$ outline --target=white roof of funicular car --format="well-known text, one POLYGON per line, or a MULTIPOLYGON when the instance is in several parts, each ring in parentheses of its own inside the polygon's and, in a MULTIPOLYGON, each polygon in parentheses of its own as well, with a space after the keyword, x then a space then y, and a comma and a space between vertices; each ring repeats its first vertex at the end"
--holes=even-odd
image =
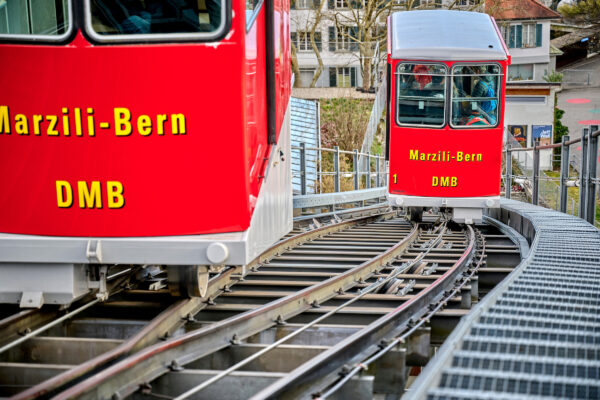
POLYGON ((392 40, 391 47, 391 55, 393 59, 442 60, 462 60, 466 61, 483 60, 507 60, 507 55, 490 16, 482 13, 445 10, 424 10, 420 11, 396 12, 391 17, 392 40))

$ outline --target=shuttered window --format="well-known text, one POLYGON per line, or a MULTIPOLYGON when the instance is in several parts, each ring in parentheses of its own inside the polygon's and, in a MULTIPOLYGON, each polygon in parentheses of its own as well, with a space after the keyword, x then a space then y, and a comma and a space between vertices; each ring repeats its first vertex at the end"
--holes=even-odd
POLYGON ((502 28, 502 34, 505 42, 509 48, 526 48, 541 47, 543 42, 543 33, 542 24, 526 23, 527 24, 522 24, 506 26, 502 28))

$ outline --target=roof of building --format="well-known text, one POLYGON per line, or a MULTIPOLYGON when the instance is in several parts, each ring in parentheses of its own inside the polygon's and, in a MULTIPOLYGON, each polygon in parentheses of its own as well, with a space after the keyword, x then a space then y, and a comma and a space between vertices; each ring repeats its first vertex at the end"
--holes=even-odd
POLYGON ((585 38, 590 37, 600 32, 600 24, 595 26, 586 28, 582 28, 575 31, 551 40, 551 45, 555 46, 560 49, 578 42, 585 38))
POLYGON ((391 45, 391 56, 395 59, 431 60, 461 60, 465 61, 486 60, 506 60, 507 56, 495 26, 489 15, 481 13, 449 10, 422 10, 418 11, 399 12, 392 14, 391 21, 392 38, 391 45))
POLYGON ((551 44, 550 45, 550 49, 549 54, 552 56, 559 56, 564 54, 564 52, 562 51, 557 47, 551 44))
POLYGON ((486 13, 490 14, 497 20, 521 20, 544 19, 560 19, 561 15, 535 0, 487 0, 485 3, 485 7, 486 13))

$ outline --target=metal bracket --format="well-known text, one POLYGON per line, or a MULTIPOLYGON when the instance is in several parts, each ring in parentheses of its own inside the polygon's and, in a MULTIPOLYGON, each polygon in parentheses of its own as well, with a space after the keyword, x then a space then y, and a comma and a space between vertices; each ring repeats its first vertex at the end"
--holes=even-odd
POLYGON ((86 253, 86 258, 92 263, 102 263, 102 245, 101 247, 102 242, 99 240, 89 240, 87 244, 86 253))
POLYGON ((98 289, 96 296, 100 301, 104 301, 108 298, 109 294, 107 288, 107 278, 108 266, 99 266, 99 280, 95 281, 89 280, 88 283, 88 288, 93 289, 98 289))

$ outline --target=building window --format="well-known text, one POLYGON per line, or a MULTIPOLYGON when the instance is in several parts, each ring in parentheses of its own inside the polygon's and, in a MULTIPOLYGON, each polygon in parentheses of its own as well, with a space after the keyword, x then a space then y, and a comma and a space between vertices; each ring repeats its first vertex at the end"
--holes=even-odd
POLYGON ((523 48, 542 47, 542 24, 528 23, 526 24, 522 24, 502 26, 501 29, 502 35, 505 42, 509 48, 523 48))
POLYGON ((348 5, 348 0, 335 0, 335 8, 338 9, 344 9, 349 8, 348 5))
POLYGON ((330 87, 357 87, 356 78, 356 67, 333 67, 329 69, 330 87))
POLYGON ((358 43, 356 39, 358 35, 357 34, 357 27, 343 26, 338 28, 334 26, 329 26, 329 51, 358 51, 358 43))
MULTIPOLYGON (((310 36, 310 32, 304 32, 300 31, 298 32, 291 32, 291 41, 295 44, 298 51, 313 51, 310 36)), ((318 50, 321 51, 322 49, 321 32, 314 32, 314 39, 318 50)))
POLYGON ((546 97, 547 96, 507 96, 505 99, 506 103, 517 103, 536 104, 543 105, 547 104, 546 97))
POLYGON ((336 75, 337 73, 337 87, 352 87, 351 74, 351 67, 340 67, 342 68, 337 68, 336 75))
POLYGON ((527 48, 536 47, 536 24, 523 24, 522 27, 522 46, 523 48, 527 48))
POLYGON ((295 9, 313 9, 315 8, 315 4, 314 0, 295 0, 294 5, 295 3, 295 9))
POLYGON ((510 65, 508 68, 508 81, 528 81, 533 80, 534 74, 534 64, 520 64, 518 65, 510 65))

